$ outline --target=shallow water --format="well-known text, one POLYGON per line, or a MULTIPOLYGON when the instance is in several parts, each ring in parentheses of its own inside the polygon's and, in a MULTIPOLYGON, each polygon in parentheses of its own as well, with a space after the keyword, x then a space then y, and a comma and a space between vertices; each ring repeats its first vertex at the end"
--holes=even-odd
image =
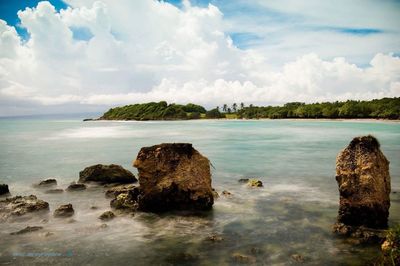
MULTIPOLYGON (((308 265, 363 265, 378 254, 378 247, 353 245, 331 234, 331 226, 335 221, 338 205, 338 191, 334 176, 336 155, 355 136, 373 133, 380 141, 383 152, 391 162, 392 191, 400 191, 400 124, 392 122, 350 121, 305 121, 295 120, 229 121, 117 122, 82 122, 78 119, 0 119, 0 183, 8 183, 13 196, 34 194, 50 203, 50 213, 25 221, 2 223, 0 229, 0 264, 45 264, 59 265, 68 264, 105 265, 109 264, 160 265, 180 264, 193 265, 228 265, 239 263, 231 257, 237 253, 250 256, 258 265, 294 265, 291 255, 300 253, 308 265), (79 171, 94 163, 114 163, 122 165, 136 174, 136 170, 130 165, 141 147, 164 142, 189 142, 213 163, 213 187, 219 192, 226 189, 234 195, 217 199, 212 211, 203 213, 170 213, 161 215, 138 213, 133 216, 121 216, 107 223, 107 227, 96 217, 109 208, 109 200, 104 197, 103 188, 94 186, 83 192, 65 192, 61 194, 47 194, 31 185, 43 179, 53 177, 57 179, 59 187, 64 188, 71 182, 77 180, 79 171), (53 218, 51 214, 58 205, 72 203, 75 210, 74 220, 53 218), (257 177, 263 181, 265 188, 251 189, 237 182, 238 178, 257 177), (24 235, 8 235, 27 226, 42 225, 44 230, 24 235), (207 237, 213 234, 223 237, 223 241, 211 242, 207 237), (96 211, 90 208, 97 205, 96 211)), ((400 194, 391 194, 390 224, 400 223, 400 194)))

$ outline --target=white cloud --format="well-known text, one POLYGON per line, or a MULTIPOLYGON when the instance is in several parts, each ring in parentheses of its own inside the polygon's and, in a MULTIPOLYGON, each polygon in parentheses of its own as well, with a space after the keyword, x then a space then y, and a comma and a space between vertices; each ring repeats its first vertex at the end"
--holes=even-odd
POLYGON ((240 102, 266 104, 293 101, 314 101, 379 98, 385 96, 400 96, 400 59, 389 54, 376 53, 367 68, 360 68, 341 57, 323 61, 316 53, 309 53, 290 60, 278 68, 269 59, 271 55, 268 50, 256 49, 243 50, 235 47, 226 32, 226 22, 221 11, 214 5, 203 8, 191 6, 186 0, 183 10, 167 3, 155 1, 110 1, 68 0, 70 7, 58 13, 49 2, 40 2, 36 8, 28 8, 18 13, 22 26, 27 29, 31 37, 26 43, 21 40, 14 28, 0 21, 0 115, 18 114, 46 110, 44 106, 75 106, 73 110, 91 110, 96 105, 100 111, 112 105, 161 100, 180 103, 195 102, 209 107, 225 103, 240 102), (84 28, 90 30, 92 36, 88 41, 75 39, 73 30, 84 28), (28 109, 11 107, 33 105, 28 109))

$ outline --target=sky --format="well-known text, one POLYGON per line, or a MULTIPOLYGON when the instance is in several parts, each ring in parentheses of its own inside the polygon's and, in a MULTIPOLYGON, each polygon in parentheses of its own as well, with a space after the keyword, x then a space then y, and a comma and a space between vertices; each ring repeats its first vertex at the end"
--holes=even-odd
POLYGON ((289 0, 272 1, 266 0, 173 0, 167 1, 145 0, 138 1, 122 0, 54 0, 48 1, 26 0, 0 0, 0 116, 63 113, 102 112, 113 106, 163 100, 182 104, 192 102, 211 108, 225 104, 240 103, 260 105, 277 105, 292 101, 315 102, 355 99, 364 100, 386 97, 400 97, 400 0, 355 0, 351 1, 289 0))

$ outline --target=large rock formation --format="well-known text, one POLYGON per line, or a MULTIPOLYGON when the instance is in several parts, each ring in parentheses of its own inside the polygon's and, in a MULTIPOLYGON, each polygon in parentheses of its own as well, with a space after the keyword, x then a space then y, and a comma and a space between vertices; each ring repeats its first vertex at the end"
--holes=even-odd
POLYGON ((354 138, 346 148, 338 154, 336 162, 336 179, 339 187, 340 197, 340 203, 337 228, 344 228, 340 225, 351 226, 362 226, 372 228, 386 228, 388 220, 390 201, 389 195, 391 189, 390 185, 389 162, 381 151, 379 143, 373 136, 364 136, 354 138))
POLYGON ((136 177, 129 171, 123 168, 122 166, 113 164, 107 165, 98 164, 86 168, 79 173, 80 179, 79 177, 79 182, 83 183, 84 182, 91 181, 103 183, 132 183, 137 182, 136 177))
POLYGON ((183 143, 178 143, 174 144, 163 144, 142 148, 134 162, 134 166, 138 168, 141 194, 138 198, 139 206, 139 210, 159 212, 170 210, 206 210, 211 208, 213 204, 213 193, 211 185, 210 163, 207 158, 203 156, 189 144, 183 143))
POLYGON ((45 211, 49 211, 49 204, 46 202, 37 198, 35 195, 31 195, 29 196, 18 196, 10 198, 5 199, 0 201, 0 221, 5 221, 11 217, 17 217, 25 215, 32 212, 45 211))

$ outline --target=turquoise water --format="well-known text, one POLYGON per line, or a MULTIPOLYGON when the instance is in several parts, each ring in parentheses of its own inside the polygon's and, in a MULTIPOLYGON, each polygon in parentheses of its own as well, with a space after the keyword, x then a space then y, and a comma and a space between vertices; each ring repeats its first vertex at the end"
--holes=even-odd
MULTIPOLYGON (((2 224, 0 228, 0 264, 16 263, 25 264, 86 264, 101 265, 105 264, 164 265, 178 264, 195 265, 228 265, 238 263, 231 256, 238 253, 251 257, 250 261, 260 265, 290 265, 294 263, 290 255, 297 254, 303 255, 306 265, 361 265, 378 254, 376 246, 355 246, 331 234, 331 226, 335 221, 338 205, 338 193, 335 177, 335 157, 355 136, 369 134, 376 136, 380 140, 382 150, 389 160, 393 191, 400 191, 400 123, 392 122, 356 121, 310 121, 292 120, 228 121, 113 122, 85 122, 75 119, 64 119, 0 119, 0 183, 8 183, 13 195, 23 195, 34 194, 50 203, 50 215, 27 221, 2 224), (212 211, 198 214, 166 214, 160 215, 137 213, 134 217, 124 216, 107 223, 108 227, 103 228, 97 217, 109 207, 109 199, 104 198, 103 187, 92 187, 85 192, 50 195, 31 186, 44 178, 56 177, 59 187, 64 188, 71 182, 77 180, 79 171, 90 165, 100 163, 114 163, 122 165, 136 174, 136 170, 131 165, 141 147, 163 142, 189 142, 213 163, 213 187, 219 192, 226 189, 232 193, 232 197, 220 197, 216 202, 212 211), (52 212, 59 204, 73 203, 76 213, 73 221, 58 220, 51 217, 52 212), (264 189, 250 189, 236 181, 241 178, 256 177, 263 181, 264 189), (27 235, 10 236, 9 233, 23 228, 28 225, 42 225, 44 230, 27 235), (217 242, 210 242, 207 237, 214 234, 221 236, 224 240, 217 242), (93 210, 89 207, 96 205, 99 209, 93 210)), ((390 225, 400 223, 400 204, 399 193, 391 194, 390 225)))

